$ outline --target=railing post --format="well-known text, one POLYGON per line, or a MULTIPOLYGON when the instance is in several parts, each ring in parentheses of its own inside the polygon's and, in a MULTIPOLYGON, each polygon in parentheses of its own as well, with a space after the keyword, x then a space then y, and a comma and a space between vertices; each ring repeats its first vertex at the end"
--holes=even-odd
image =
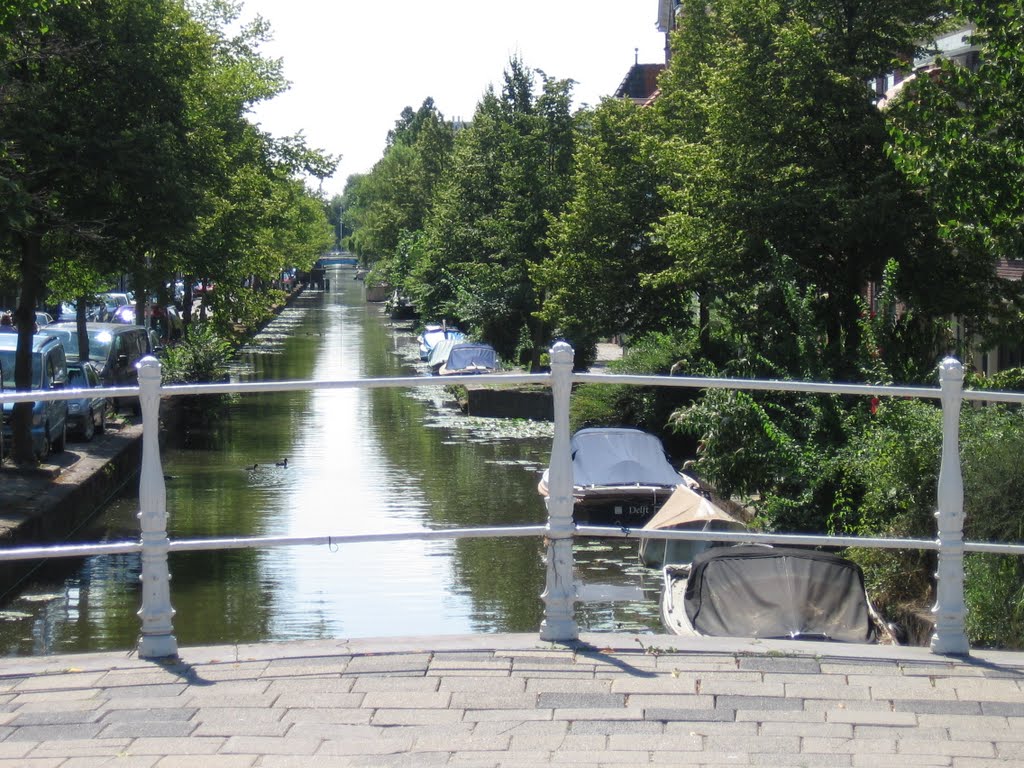
POLYGON ((963 485, 959 449, 959 425, 964 374, 962 364, 951 356, 940 363, 940 381, 943 416, 942 449, 937 498, 938 557, 936 603, 932 611, 935 616, 935 629, 931 642, 931 649, 934 653, 948 655, 968 655, 970 650, 964 627, 966 609, 964 599, 963 485))
POLYGON ((569 412, 574 354, 572 347, 564 342, 557 342, 550 351, 552 389, 554 413, 554 434, 548 474, 547 525, 547 560, 545 589, 541 596, 545 604, 544 619, 540 628, 540 639, 547 641, 566 642, 578 639, 578 627, 573 616, 576 593, 573 574, 573 480, 569 441, 569 412))
POLYGON ((161 379, 161 365, 155 357, 147 356, 137 363, 143 428, 143 445, 139 492, 140 504, 139 514, 142 550, 141 559, 142 606, 138 612, 142 626, 137 648, 140 658, 163 658, 177 655, 177 642, 173 632, 172 619, 175 612, 170 603, 168 556, 169 546, 166 515, 166 490, 159 449, 159 410, 161 379))

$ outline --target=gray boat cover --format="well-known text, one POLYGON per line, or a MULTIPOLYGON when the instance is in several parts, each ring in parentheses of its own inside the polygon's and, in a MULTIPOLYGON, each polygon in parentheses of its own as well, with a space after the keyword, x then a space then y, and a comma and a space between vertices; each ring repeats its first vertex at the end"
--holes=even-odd
POLYGON ((579 487, 610 486, 630 486, 634 485, 674 487, 685 482, 669 462, 659 438, 637 429, 615 427, 611 428, 589 428, 578 431, 572 437, 570 443, 573 465, 573 485, 579 487))
POLYGON ((451 347, 444 365, 445 369, 452 372, 476 368, 477 369, 497 370, 498 364, 496 351, 490 345, 466 342, 460 342, 451 347))
POLYGON ((711 549, 694 557, 685 591, 684 604, 687 619, 698 633, 711 636, 810 639, 822 639, 845 642, 871 643, 877 641, 877 632, 871 617, 860 566, 832 554, 811 550, 744 545, 735 547, 711 549))

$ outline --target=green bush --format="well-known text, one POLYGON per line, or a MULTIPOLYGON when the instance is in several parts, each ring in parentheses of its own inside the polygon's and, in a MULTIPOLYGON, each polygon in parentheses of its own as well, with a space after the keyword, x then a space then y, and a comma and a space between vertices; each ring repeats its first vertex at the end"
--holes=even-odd
POLYGON ((229 365, 233 352, 230 343, 217 334, 210 324, 192 322, 181 340, 174 345, 167 348, 161 361, 163 381, 168 384, 183 383, 213 383, 228 380, 229 365))
MULTIPOLYGON (((695 391, 663 387, 640 387, 629 385, 605 385, 588 384, 578 386, 574 391, 570 414, 571 430, 599 426, 634 426, 661 437, 670 456, 692 458, 696 443, 693 437, 669 429, 669 418, 675 410, 692 401, 695 391)), ((608 364, 608 372, 617 374, 662 375, 683 372, 696 373, 698 368, 695 359, 696 341, 691 335, 654 333, 637 339, 625 350, 623 358, 608 364)))

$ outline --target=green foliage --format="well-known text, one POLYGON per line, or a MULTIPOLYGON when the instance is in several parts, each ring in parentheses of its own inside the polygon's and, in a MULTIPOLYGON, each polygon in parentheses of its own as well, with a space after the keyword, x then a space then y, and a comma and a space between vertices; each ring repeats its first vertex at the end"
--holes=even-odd
POLYGON ((568 339, 579 352, 588 349, 601 338, 619 334, 638 335, 651 331, 685 328, 693 321, 689 292, 674 285, 653 286, 646 277, 669 266, 665 246, 651 238, 651 226, 665 212, 659 189, 666 181, 661 168, 651 162, 654 112, 622 99, 607 99, 578 121, 573 181, 574 193, 562 213, 552 221, 548 237, 552 256, 531 268, 531 277, 545 294, 541 317, 554 328, 554 335, 568 339))
POLYGON ((965 557, 965 596, 968 608, 966 619, 966 630, 972 647, 992 647, 1018 650, 1024 648, 1024 568, 1019 557, 968 553, 965 557))
POLYGON ((778 322, 780 298, 771 250, 785 255, 792 262, 791 279, 805 296, 813 285, 823 368, 844 379, 855 372, 859 338, 858 295, 867 281, 879 278, 887 260, 916 264, 935 255, 922 210, 884 153, 884 120, 865 85, 868 77, 887 70, 893 50, 911 50, 915 23, 929 18, 934 3, 850 5, 839 15, 828 2, 787 3, 774 0, 719 0, 686 3, 684 31, 674 39, 674 56, 662 81, 666 138, 657 157, 671 172, 664 193, 668 211, 654 227, 673 263, 651 279, 696 292, 736 330, 764 337, 757 352, 771 359, 791 354, 792 337, 778 322))
POLYGON ((457 135, 450 166, 437 187, 431 211, 424 224, 425 244, 413 269, 409 295, 423 316, 453 318, 478 337, 492 344, 503 358, 537 367, 540 352, 552 337, 537 315, 541 299, 530 278, 530 270, 549 256, 546 240, 550 217, 558 214, 568 197, 571 180, 573 137, 570 105, 571 81, 554 79, 527 69, 519 59, 511 60, 500 94, 490 87, 478 105, 471 124, 457 135), (521 328, 528 328, 528 350, 521 342, 521 328), (534 92, 537 78, 542 89, 539 95, 534 92))
MULTIPOLYGON (((659 436, 670 454, 680 459, 694 456, 695 440, 669 429, 671 414, 694 397, 693 391, 685 389, 620 385, 584 384, 575 389, 571 405, 570 422, 572 431, 591 426, 634 426, 659 436)), ((652 333, 637 339, 626 348, 623 359, 608 363, 609 372, 620 374, 665 375, 681 371, 693 374, 702 368, 697 356, 695 333, 652 333)))
POLYGON ((217 333, 209 323, 192 323, 182 339, 176 344, 167 348, 161 361, 163 382, 167 384, 208 383, 222 382, 228 379, 229 365, 233 351, 230 343, 217 333))
POLYGON ((1021 123, 1019 103, 1024 86, 1024 9, 1019 2, 998 3, 957 0, 951 4, 961 17, 977 25, 978 31, 970 40, 980 45, 979 65, 972 69, 941 59, 934 71, 909 83, 888 108, 890 151, 898 170, 920 189, 931 207, 946 250, 953 258, 941 276, 947 293, 955 292, 956 312, 964 316, 972 327, 991 336, 997 325, 1019 317, 1022 302, 1020 283, 998 279, 994 269, 997 258, 1019 258, 1024 240, 1024 129, 1021 123))

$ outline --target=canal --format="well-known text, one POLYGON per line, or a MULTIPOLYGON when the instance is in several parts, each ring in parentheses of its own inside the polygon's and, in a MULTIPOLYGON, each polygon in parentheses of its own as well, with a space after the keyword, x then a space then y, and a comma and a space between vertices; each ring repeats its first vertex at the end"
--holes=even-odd
MULTIPOLYGON (((163 451, 170 537, 295 536, 544 523, 545 509, 535 487, 551 450, 551 423, 471 418, 460 414, 442 387, 246 394, 232 399, 218 416, 168 435, 163 451)), ((535 632, 541 622, 545 551, 539 538, 506 538, 425 542, 373 543, 182 553, 169 556, 175 633, 180 646, 308 639, 491 632, 535 632)), ((332 271, 327 291, 306 291, 236 355, 232 379, 248 381, 390 377, 423 374, 412 324, 391 322, 377 304, 367 304, 351 270, 332 271)), ((133 648, 139 633, 139 555, 120 555, 44 563, 5 600, 0 616, 0 649, 9 656, 133 648)), ((587 584, 634 589, 637 600, 580 604, 576 615, 582 630, 660 632, 657 605, 659 574, 638 565, 635 541, 577 540, 577 579, 587 584)), ((87 541, 137 539, 138 493, 130 491, 76 536, 87 541)))

